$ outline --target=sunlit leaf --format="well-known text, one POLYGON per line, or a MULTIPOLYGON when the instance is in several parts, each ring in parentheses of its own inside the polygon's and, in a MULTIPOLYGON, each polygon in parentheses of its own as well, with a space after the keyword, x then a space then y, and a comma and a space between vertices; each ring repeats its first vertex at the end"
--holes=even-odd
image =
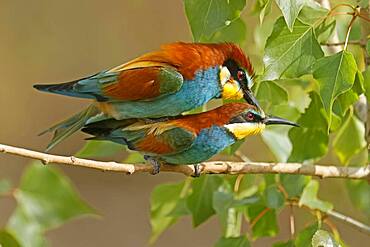
POLYGON ((220 238, 216 244, 215 243, 215 247, 248 247, 251 245, 246 237, 247 236, 242 236, 238 237, 232 237, 228 238, 224 237, 220 238))
POLYGON ((327 16, 328 11, 327 9, 322 7, 317 3, 313 1, 306 1, 306 5, 302 8, 299 14, 298 19, 305 24, 312 25, 316 24, 316 23, 322 19, 319 19, 327 16))
POLYGON ((312 66, 317 59, 323 56, 323 53, 320 46, 315 37, 314 32, 314 27, 304 24, 298 20, 295 23, 293 31, 291 33, 286 25, 283 18, 279 18, 274 25, 273 31, 267 41, 265 49, 264 61, 266 68, 262 80, 272 80, 282 78, 295 78, 312 71, 312 66))
POLYGON ((365 127, 363 123, 354 115, 352 110, 347 116, 345 121, 342 125, 334 139, 333 144, 334 150, 339 159, 342 164, 347 165, 351 157, 352 157, 362 150, 367 144, 365 138, 364 139, 365 133, 365 127))
POLYGON ((364 79, 363 84, 365 92, 365 96, 366 96, 368 102, 370 102, 370 67, 369 65, 363 73, 363 77, 364 79))
POLYGON ((222 179, 217 176, 202 176, 197 178, 192 181, 192 188, 193 192, 187 199, 187 208, 191 211, 192 215, 193 223, 194 227, 196 227, 205 221, 210 217, 215 214, 215 212, 212 204, 213 202, 213 194, 222 183, 222 179))
POLYGON ((223 1, 205 0, 201 1, 195 0, 184 0, 185 10, 191 30, 193 35, 194 41, 200 42, 203 38, 203 37, 208 38, 216 32, 225 27, 229 25, 240 17, 241 12, 245 6, 245 0, 235 0, 223 1))
POLYGON ((150 243, 155 242, 158 237, 167 229, 177 221, 179 216, 175 216, 171 214, 176 208, 178 204, 181 199, 182 193, 184 186, 184 182, 176 184, 163 184, 156 187, 154 189, 151 196, 151 217, 150 221, 151 223, 152 231, 150 239, 150 243))
POLYGON ((312 239, 312 247, 318 247, 327 246, 334 247, 338 247, 338 245, 336 242, 328 232, 324 230, 317 230, 313 236, 312 239))
POLYGON ((319 185, 318 181, 314 180, 311 180, 306 186, 303 191, 302 195, 299 201, 299 205, 303 205, 307 206, 312 209, 317 209, 326 212, 332 209, 333 209, 333 205, 331 203, 323 201, 317 198, 318 188, 319 190, 319 185))
POLYGON ((297 17, 299 13, 303 7, 306 1, 307 0, 275 0, 283 15, 287 25, 288 26, 290 31, 294 30, 293 29, 293 26, 297 17))
POLYGON ((318 82, 320 89, 320 96, 323 102, 324 107, 329 117, 329 127, 331 122, 331 116, 333 103, 336 98, 341 94, 345 92, 351 88, 355 80, 355 76, 357 71, 357 66, 353 56, 350 52, 342 51, 331 56, 321 58, 315 63, 314 68, 313 76, 318 82))

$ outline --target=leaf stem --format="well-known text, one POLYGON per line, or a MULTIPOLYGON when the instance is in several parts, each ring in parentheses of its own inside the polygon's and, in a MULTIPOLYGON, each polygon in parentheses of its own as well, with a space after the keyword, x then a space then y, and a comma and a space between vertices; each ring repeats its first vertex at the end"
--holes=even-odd
POLYGON ((348 26, 346 36, 343 50, 346 50, 348 45, 349 36, 353 25, 355 20, 356 20, 357 16, 359 16, 360 12, 360 9, 358 8, 356 8, 352 14, 352 18, 348 26))
POLYGON ((251 228, 253 228, 258 221, 271 209, 267 207, 265 209, 259 213, 255 219, 251 222, 250 227, 251 228))

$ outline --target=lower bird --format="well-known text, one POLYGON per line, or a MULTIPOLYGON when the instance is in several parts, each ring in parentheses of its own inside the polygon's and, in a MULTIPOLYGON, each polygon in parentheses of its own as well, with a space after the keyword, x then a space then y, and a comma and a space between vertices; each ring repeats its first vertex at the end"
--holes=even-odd
MULTIPOLYGON (((158 173, 161 163, 175 164, 197 164, 210 158, 238 140, 244 139, 245 137, 258 134, 263 131, 266 125, 279 124, 297 126, 297 124, 282 118, 267 116, 255 106, 247 103, 229 103, 210 111, 197 114, 152 120, 145 119, 105 120, 89 124, 81 130, 84 132, 95 136, 88 139, 107 140, 126 145, 132 150, 138 151, 144 154, 144 158, 153 165, 153 174, 158 173)), ((195 176, 199 176, 199 166, 195 165, 195 176)))

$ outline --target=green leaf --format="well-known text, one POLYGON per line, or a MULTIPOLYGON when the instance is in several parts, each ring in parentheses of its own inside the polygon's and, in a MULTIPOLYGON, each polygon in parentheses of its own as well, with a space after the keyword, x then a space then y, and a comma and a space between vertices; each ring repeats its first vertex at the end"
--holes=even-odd
POLYGON ((44 236, 45 228, 35 220, 27 215, 27 213, 21 207, 17 207, 10 218, 7 226, 7 230, 17 239, 21 246, 33 246, 42 247, 47 246, 47 242, 44 236))
POLYGON ((245 0, 235 0, 223 1, 205 0, 201 1, 197 0, 184 0, 185 10, 188 20, 193 36, 194 41, 198 42, 203 40, 203 38, 208 38, 216 32, 225 27, 229 25, 240 17, 241 12, 245 6, 245 0))
POLYGON ((296 238, 294 242, 295 246, 296 247, 304 247, 311 246, 311 241, 313 236, 317 230, 318 229, 318 225, 316 224, 314 224, 307 227, 298 233, 296 238))
POLYGON ((204 37, 202 38, 202 42, 207 42, 211 43, 220 42, 232 42, 240 45, 244 45, 243 44, 246 38, 247 32, 246 26, 243 20, 239 18, 230 23, 230 24, 222 28, 214 33, 209 37, 204 37))
POLYGON ((277 104, 281 104, 288 101, 288 94, 285 89, 280 86, 274 81, 263 81, 259 83, 255 93, 260 105, 266 112, 270 112, 270 108, 275 105, 277 104))
POLYGON ((317 230, 313 236, 312 239, 312 247, 320 247, 324 246, 337 247, 339 246, 336 242, 328 232, 324 230, 317 230))
POLYGON ((352 86, 355 80, 355 76, 357 71, 357 66, 353 56, 351 53, 344 51, 340 52, 330 56, 321 58, 315 63, 314 68, 313 76, 318 82, 320 89, 320 96, 323 102, 324 107, 329 117, 329 127, 331 122, 332 107, 334 102, 339 95, 349 90, 352 86))
POLYGON ((280 18, 275 23, 272 33, 267 41, 265 49, 264 61, 266 68, 263 76, 263 80, 272 80, 282 78, 295 78, 312 71, 312 66, 317 59, 323 56, 323 53, 320 46, 315 37, 313 27, 305 24, 297 20, 294 26, 293 33, 288 29, 282 17, 280 18))
POLYGON ((297 247, 293 244, 295 243, 291 240, 290 240, 286 242, 281 242, 275 243, 274 242, 273 247, 297 247))
MULTIPOLYGON (((321 18, 326 17, 327 13, 328 13, 328 9, 322 7, 317 3, 313 1, 309 1, 308 3, 306 0, 306 5, 302 8, 299 14, 298 19, 305 24, 310 25, 315 25, 317 21, 321 18)), ((317 35, 319 34, 317 33, 316 33, 317 35)), ((326 18, 329 19, 331 18, 326 18)), ((325 20, 324 23, 326 20, 325 18, 325 20)))
POLYGON ((213 202, 213 194, 218 188, 222 184, 222 179, 217 176, 202 176, 192 181, 192 193, 187 199, 187 206, 192 214, 193 226, 196 227, 205 221, 210 217, 215 214, 215 212, 212 204, 213 202))
POLYGON ((69 180, 56 169, 50 167, 46 167, 35 161, 34 164, 28 167, 22 177, 20 185, 14 194, 18 204, 17 208, 10 218, 8 224, 7 228, 18 240, 23 245, 26 243, 31 246, 39 246, 39 244, 28 244, 31 243, 44 243, 42 235, 45 230, 57 227, 69 220, 76 217, 80 217, 84 215, 90 215, 94 214, 94 210, 82 201, 69 180))
POLYGON ((297 17, 299 13, 303 7, 306 1, 307 0, 275 0, 283 15, 287 25, 290 31, 293 31, 293 26, 297 17))
POLYGON ((367 181, 355 180, 347 180, 346 183, 348 194, 354 206, 362 211, 366 216, 370 221, 370 206, 369 208, 370 202, 370 185, 367 181))
POLYGON ((268 186, 264 192, 265 193, 266 203, 267 207, 271 208, 278 209, 284 206, 285 199, 283 194, 282 193, 278 188, 277 185, 273 184, 273 185, 268 186))
POLYGON ((141 163, 145 162, 145 158, 144 160, 143 155, 138 152, 129 152, 129 155, 124 159, 124 163, 129 163, 133 164, 137 163, 141 163))
POLYGON ((363 84, 365 92, 365 96, 366 96, 368 102, 370 102, 370 66, 368 66, 363 73, 363 77, 364 79, 363 84))
POLYGON ((290 198, 295 197, 297 197, 301 195, 305 187, 309 182, 311 178, 312 177, 301 175, 300 175, 280 174, 280 181, 285 190, 290 198))
POLYGON ((172 225, 176 223, 180 215, 174 215, 172 214, 179 204, 182 196, 183 196, 184 182, 174 184, 163 184, 156 187, 154 189, 151 196, 151 204, 150 213, 151 217, 150 219, 152 230, 151 236, 149 242, 154 243, 161 234, 172 225))
POLYGON ((221 237, 215 245, 215 247, 248 247, 251 245, 246 237, 247 236, 241 236, 239 237, 232 237, 228 238, 224 237, 221 237))
POLYGON ((329 211, 333 209, 333 205, 331 203, 323 201, 317 198, 317 195, 319 187, 319 182, 315 180, 311 180, 306 186, 303 191, 302 195, 299 201, 299 205, 301 206, 303 205, 307 206, 312 209, 317 209, 321 211, 325 212, 329 211))
POLYGON ((5 194, 9 192, 10 191, 12 187, 11 182, 7 179, 0 179, 0 196, 5 194))
POLYGON ((219 218, 223 233, 223 235, 228 237, 233 236, 233 233, 227 231, 230 229, 229 225, 235 225, 236 217, 236 211, 235 209, 231 209, 231 206, 234 200, 232 192, 231 193, 226 191, 215 191, 213 197, 213 207, 219 218), (229 221, 233 221, 234 222, 229 222, 229 221))
POLYGON ((333 142, 334 150, 339 159, 342 164, 347 165, 350 159, 364 148, 365 148, 367 144, 365 138, 365 127, 363 123, 355 116, 354 117, 353 111, 349 111, 351 112, 345 117, 347 118, 339 130, 333 142))
POLYGON ((247 211, 250 222, 252 222, 258 217, 260 217, 256 222, 253 226, 252 229, 252 235, 254 239, 266 236, 274 236, 278 233, 279 229, 277 224, 276 211, 273 209, 268 209, 261 218, 260 216, 265 209, 266 211, 266 206, 262 205, 255 204, 248 207, 247 211))
POLYGON ((263 21, 265 16, 267 16, 271 11, 271 0, 256 0, 253 9, 252 13, 254 14, 258 14, 259 16, 260 23, 261 25, 263 21))
POLYGON ((115 154, 120 151, 124 151, 124 146, 121 145, 113 142, 105 141, 88 141, 85 145, 76 155, 77 157, 86 158, 96 157, 96 158, 100 157, 111 156, 115 154))
POLYGON ((319 97, 315 92, 311 92, 310 96, 312 100, 309 106, 306 110, 304 114, 301 115, 297 122, 301 126, 298 128, 291 128, 289 132, 289 137, 292 143, 293 148, 290 156, 288 160, 291 162, 304 162, 302 161, 317 159, 325 155, 328 149, 328 144, 329 140, 327 130, 328 126, 326 113, 324 109, 321 101, 319 97), (314 143, 316 145, 311 145, 314 143))
POLYGON ((0 230, 0 246, 7 247, 20 247, 20 245, 16 239, 8 232, 4 230, 0 230))

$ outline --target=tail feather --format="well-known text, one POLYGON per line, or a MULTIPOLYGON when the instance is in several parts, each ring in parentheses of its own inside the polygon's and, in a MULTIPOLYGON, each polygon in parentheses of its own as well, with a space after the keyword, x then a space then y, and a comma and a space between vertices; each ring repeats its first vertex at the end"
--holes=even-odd
POLYGON ((48 132, 54 132, 54 135, 52 139, 45 150, 46 152, 50 150, 58 144, 77 131, 84 127, 87 121, 92 117, 100 113, 100 110, 94 105, 90 105, 88 108, 74 115, 66 120, 59 123, 46 130, 38 135, 42 135, 48 132))
POLYGON ((98 97, 95 95, 84 92, 80 92, 76 90, 75 89, 76 84, 81 80, 76 80, 74 81, 56 84, 39 84, 33 85, 34 88, 40 91, 58 94, 75 97, 86 98, 95 99, 98 97))

